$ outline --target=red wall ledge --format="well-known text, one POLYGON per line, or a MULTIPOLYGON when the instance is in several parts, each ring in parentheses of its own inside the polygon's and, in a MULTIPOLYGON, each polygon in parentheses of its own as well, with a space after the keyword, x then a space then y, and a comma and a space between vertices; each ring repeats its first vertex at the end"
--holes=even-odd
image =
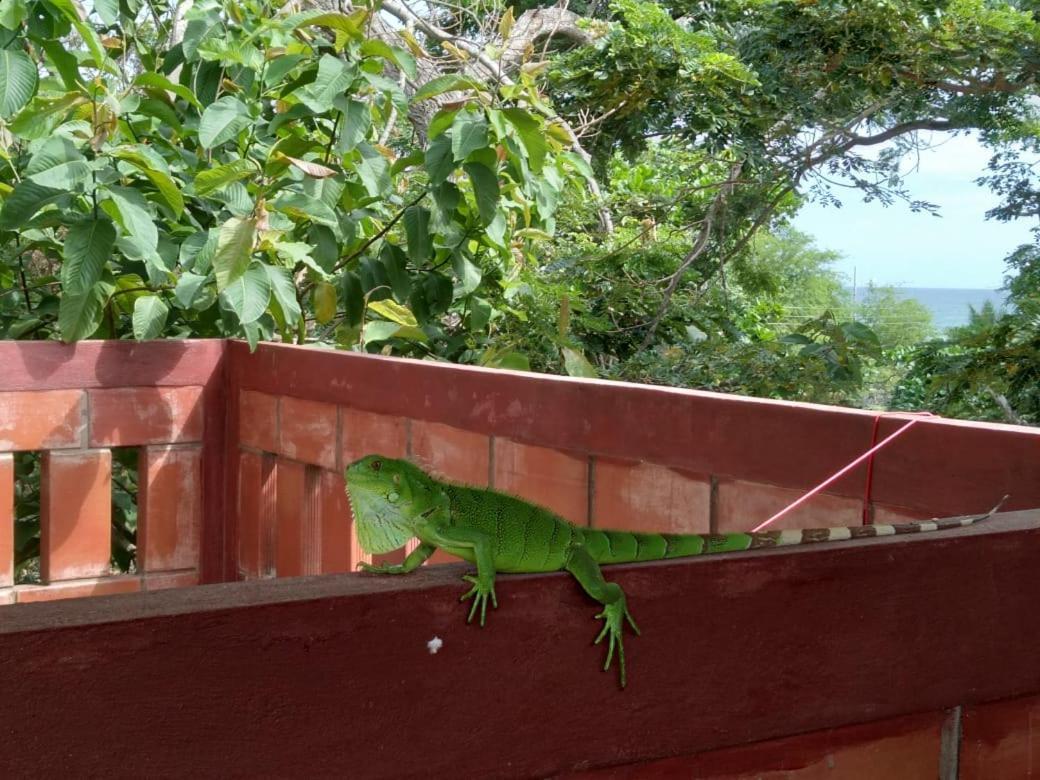
MULTIPOLYGON (((1003 728, 1016 728, 1016 703, 997 707, 999 718, 986 726, 987 703, 1040 694, 1040 609, 1040 512, 1006 513, 976 527, 937 534, 610 568, 609 575, 624 586, 644 636, 628 639, 629 688, 619 692, 613 673, 601 673, 602 649, 592 647, 594 607, 566 575, 502 577, 497 609, 484 629, 464 624, 459 566, 435 567, 401 579, 352 575, 232 584, 7 608, 0 626, 0 772, 5 776, 147 775, 178 776, 521 777, 583 772, 611 766, 699 766, 680 757, 866 723, 855 738, 935 754, 905 766, 955 766, 960 712, 968 713, 959 752, 974 761, 1003 728), (436 635, 445 643, 435 656, 425 644, 436 635)), ((776 750, 716 754, 705 767, 745 767, 754 755, 776 761, 776 750)), ((819 749, 819 736, 802 745, 785 741, 784 761, 819 749)))

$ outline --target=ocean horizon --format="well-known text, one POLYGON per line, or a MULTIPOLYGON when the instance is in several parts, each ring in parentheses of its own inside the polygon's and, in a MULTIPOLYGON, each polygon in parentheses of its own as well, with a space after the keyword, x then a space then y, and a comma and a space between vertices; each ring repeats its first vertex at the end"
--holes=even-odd
MULTIPOLYGON (((1005 309, 1006 292, 1002 290, 971 288, 941 288, 892 286, 893 291, 902 299, 916 299, 932 313, 934 326, 940 331, 964 325, 969 322, 971 309, 980 310, 988 301, 999 311, 1005 309)), ((866 289, 862 287, 855 290, 857 301, 861 301, 866 289)))

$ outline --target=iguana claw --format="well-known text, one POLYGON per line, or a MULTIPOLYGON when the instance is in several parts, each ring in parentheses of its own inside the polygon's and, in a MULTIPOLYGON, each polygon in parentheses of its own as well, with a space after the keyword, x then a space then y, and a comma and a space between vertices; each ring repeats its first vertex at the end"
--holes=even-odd
POLYGON ((608 670, 613 659, 616 645, 618 653, 620 672, 620 684, 623 689, 626 685, 626 672, 625 657, 623 645, 623 628, 626 620, 636 635, 640 635, 640 631, 628 610, 623 599, 604 605, 604 610, 595 617, 604 620, 604 624, 593 644, 599 644, 605 637, 609 637, 607 657, 603 669, 608 670))
POLYGON ((484 627, 487 603, 489 596, 493 607, 497 609, 497 600, 494 588, 494 582, 486 583, 481 580, 478 575, 464 575, 462 579, 472 583, 473 587, 460 598, 460 603, 472 597, 474 599, 467 618, 467 623, 471 622, 478 608, 480 609, 480 625, 484 627))

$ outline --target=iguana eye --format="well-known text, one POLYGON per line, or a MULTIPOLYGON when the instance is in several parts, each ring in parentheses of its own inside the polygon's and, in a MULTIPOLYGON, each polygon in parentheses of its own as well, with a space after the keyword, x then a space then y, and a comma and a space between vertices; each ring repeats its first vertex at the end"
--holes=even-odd
POLYGON ((400 485, 400 482, 401 478, 399 474, 395 474, 393 477, 393 483, 396 485, 400 485))
POLYGON ((398 493, 392 490, 387 496, 387 500, 391 503, 396 503, 400 497, 398 493))
POLYGON ((382 463, 380 460, 376 460, 371 463, 371 467, 373 470, 378 472, 381 469, 382 463))

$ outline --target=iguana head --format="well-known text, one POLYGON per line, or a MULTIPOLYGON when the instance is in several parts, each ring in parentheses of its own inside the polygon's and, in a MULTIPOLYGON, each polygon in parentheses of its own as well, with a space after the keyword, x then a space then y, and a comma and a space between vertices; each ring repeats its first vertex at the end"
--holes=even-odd
POLYGON ((346 486, 361 546, 368 553, 383 554, 401 547, 409 539, 415 536, 415 526, 431 511, 443 503, 446 497, 436 482, 419 468, 407 461, 370 454, 350 464, 345 471, 346 486))

